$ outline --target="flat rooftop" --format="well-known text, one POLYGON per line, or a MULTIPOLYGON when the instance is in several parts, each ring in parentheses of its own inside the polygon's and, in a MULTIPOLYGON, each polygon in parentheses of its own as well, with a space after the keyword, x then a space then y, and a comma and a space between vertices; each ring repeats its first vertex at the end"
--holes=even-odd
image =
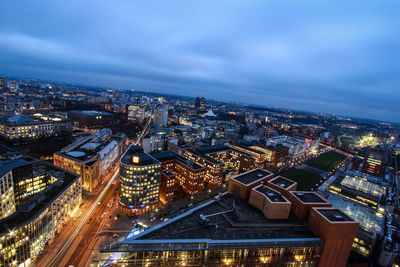
POLYGON ((246 185, 248 185, 257 181, 267 176, 272 174, 271 172, 261 169, 255 169, 248 172, 244 173, 232 178, 233 179, 238 181, 246 185))
POLYGON ((334 222, 353 221, 355 221, 354 220, 338 209, 318 209, 319 214, 320 213, 330 221, 333 222, 334 222))
POLYGON ((160 164, 160 162, 153 157, 148 154, 144 152, 140 146, 137 146, 131 145, 122 157, 121 162, 126 165, 135 166, 144 166, 156 164, 160 164), (138 157, 138 161, 134 163, 132 158, 135 157, 133 156, 138 157))
POLYGON ((107 112, 101 111, 90 110, 86 110, 78 111, 80 110, 77 110, 73 111, 69 111, 69 113, 80 114, 80 115, 91 116, 113 116, 112 114, 107 112))
POLYGON ((135 236, 126 239, 106 249, 110 251, 136 251, 173 250, 203 250, 205 245, 210 249, 218 249, 225 248, 229 249, 242 248, 248 248, 250 244, 255 247, 298 246, 322 246, 323 242, 319 237, 316 237, 305 223, 292 215, 286 220, 270 220, 266 218, 262 212, 245 201, 231 194, 228 193, 223 195, 217 200, 212 200, 190 210, 185 213, 149 229, 135 236))
POLYGON ((32 220, 40 215, 44 209, 45 209, 68 187, 80 177, 80 176, 48 163, 40 160, 31 163, 27 163, 27 165, 32 164, 33 177, 44 174, 57 178, 57 181, 50 185, 44 190, 32 196, 30 200, 22 206, 17 209, 13 214, 1 220, 0 221, 0 233, 8 232, 17 227, 28 223, 32 220), (27 206, 33 207, 25 211, 23 207, 29 207, 27 206))
POLYGON ((225 164, 223 162, 216 159, 205 154, 198 151, 194 149, 188 148, 190 149, 185 149, 186 151, 199 157, 216 165, 221 165, 225 164))
POLYGON ((272 202, 288 202, 285 198, 284 199, 280 193, 273 190, 264 185, 262 185, 254 189, 255 190, 263 194, 272 202))
POLYGON ((286 178, 282 177, 283 176, 278 176, 278 177, 271 179, 269 182, 273 184, 283 188, 285 189, 295 184, 295 182, 286 178))
POLYGON ((171 177, 175 175, 174 173, 165 168, 162 168, 161 173, 166 176, 169 177, 171 177))
POLYGON ((170 160, 176 160, 182 163, 190 168, 194 170, 199 170, 204 169, 204 167, 188 159, 187 159, 172 151, 162 151, 164 152, 152 153, 150 155, 159 161, 162 162, 170 160))
POLYGON ((318 193, 312 192, 307 192, 301 191, 303 192, 292 192, 293 194, 303 202, 306 203, 329 203, 317 194, 318 193))

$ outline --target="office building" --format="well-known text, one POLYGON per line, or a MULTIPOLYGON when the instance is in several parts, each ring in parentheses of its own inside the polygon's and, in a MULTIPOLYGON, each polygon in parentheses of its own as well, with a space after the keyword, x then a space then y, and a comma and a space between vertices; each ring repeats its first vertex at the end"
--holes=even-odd
POLYGON ((63 136, 70 135, 72 131, 72 122, 61 117, 54 115, 45 115, 37 113, 37 114, 31 116, 19 115, 12 116, 0 121, 0 137, 7 141, 12 142, 33 142, 38 140, 52 137, 57 136, 63 136))
POLYGON ((153 121, 154 125, 158 126, 159 127, 163 127, 167 126, 168 120, 168 110, 165 108, 158 108, 154 110, 154 117, 153 121))
POLYGON ((229 146, 237 150, 242 151, 246 153, 250 154, 254 156, 254 167, 259 168, 264 168, 266 167, 267 157, 266 152, 262 151, 262 148, 261 148, 257 146, 247 146, 236 144, 230 144, 229 146))
POLYGON ((205 98, 203 97, 196 97, 195 104, 195 108, 198 113, 201 113, 205 111, 205 98))
POLYGON ((205 174, 203 183, 209 187, 216 187, 222 184, 223 180, 224 162, 215 159, 205 154, 201 153, 194 149, 184 149, 182 152, 182 156, 200 165, 205 168, 205 174))
POLYGON ((81 176, 84 190, 91 193, 100 183, 104 181, 105 174, 113 165, 117 164, 120 157, 125 150, 126 146, 126 135, 122 133, 112 134, 110 129, 105 128, 89 136, 78 139, 78 140, 54 154, 54 165, 58 166, 81 176))
MULTIPOLYGON (((162 152, 151 154, 151 156, 161 162, 163 167, 167 169, 175 175, 176 186, 181 185, 184 191, 188 194, 192 196, 200 193, 204 188, 204 180, 206 171, 204 167, 171 151, 162 152)), ((160 191, 168 191, 160 186, 160 191)), ((161 193, 160 198, 161 200, 161 193)))
POLYGON ((38 161, 21 159, 13 160, 3 160, 0 164, 0 169, 2 177, 2 190, 7 188, 1 196, 2 206, 2 218, 0 221, 0 266, 27 266, 31 265, 43 250, 45 245, 53 238, 56 232, 60 232, 64 224, 74 215, 82 200, 82 186, 80 176, 54 166, 43 161, 38 161), (4 213, 4 208, 9 208, 8 212, 4 213))
POLYGON ((145 117, 145 109, 143 106, 135 105, 130 105, 127 107, 128 121, 129 121, 137 123, 142 123, 145 117))
POLYGON ((160 175, 161 167, 161 163, 149 154, 145 153, 141 147, 137 146, 131 145, 122 157, 120 161, 119 197, 119 207, 122 212, 126 214, 133 215, 142 214, 158 207, 159 201, 160 175))
POLYGON ((175 174, 164 167, 161 168, 160 177, 159 198, 160 202, 165 205, 168 205, 173 204, 174 200, 174 192, 176 188, 176 178, 175 174))
POLYGON ((5 82, 4 77, 0 77, 0 90, 6 89, 5 88, 5 82))

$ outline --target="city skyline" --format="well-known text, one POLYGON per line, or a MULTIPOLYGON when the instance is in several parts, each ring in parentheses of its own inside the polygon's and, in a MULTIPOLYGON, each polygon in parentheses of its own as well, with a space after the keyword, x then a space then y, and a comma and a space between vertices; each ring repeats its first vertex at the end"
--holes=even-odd
POLYGON ((0 73, 9 76, 20 76, 101 86, 132 88, 143 91, 210 98, 249 104, 271 106, 387 121, 400 122, 398 108, 400 75, 398 21, 399 5, 392 0, 377 4, 363 1, 318 3, 311 1, 300 4, 293 1, 261 3, 250 2, 216 3, 211 7, 204 3, 195 3, 189 6, 176 2, 154 5, 123 2, 119 5, 71 2, 54 4, 48 1, 42 1, 33 5, 28 3, 23 6, 10 2, 1 3, 4 14, 0 20, 0 73), (16 11, 24 16, 15 16, 16 11))

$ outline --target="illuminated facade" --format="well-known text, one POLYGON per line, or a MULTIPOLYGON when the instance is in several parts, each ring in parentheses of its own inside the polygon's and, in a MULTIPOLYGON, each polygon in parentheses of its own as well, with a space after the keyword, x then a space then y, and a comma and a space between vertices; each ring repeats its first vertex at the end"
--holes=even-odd
POLYGON ((13 183, 12 172, 11 170, 7 171, 7 170, 1 174, 0 181, 0 219, 2 219, 12 214, 15 210, 14 190, 13 183))
POLYGON ((6 266, 29 265, 33 263, 37 257, 43 250, 47 242, 53 237, 56 232, 61 230, 64 223, 68 221, 72 215, 74 215, 82 200, 82 185, 80 176, 61 169, 42 161, 35 161, 33 162, 25 162, 25 165, 21 165, 11 170, 12 175, 6 174, 13 179, 14 196, 18 193, 22 197, 18 200, 15 196, 14 208, 12 213, 0 220, 0 266, 6 266), (23 180, 15 181, 18 177, 18 173, 24 173, 23 169, 30 171, 30 175, 23 180), (48 181, 45 188, 41 188, 43 179, 48 181))
POLYGON ((204 188, 205 168, 202 166, 175 153, 171 151, 162 152, 153 154, 151 155, 163 164, 161 165, 175 174, 176 185, 181 185, 184 191, 188 194, 193 196, 200 193, 204 188))
POLYGON ((90 136, 79 139, 75 142, 58 152, 54 153, 54 165, 55 165, 82 176, 83 188, 86 191, 91 192, 101 183, 105 173, 115 164, 117 163, 126 146, 126 138, 125 134, 119 133, 112 135, 110 129, 105 128, 90 136))
POLYGON ((124 213, 132 215, 141 214, 158 207, 159 199, 160 177, 161 163, 157 160, 148 154, 143 152, 142 147, 131 145, 122 157, 120 161, 119 195, 119 208, 124 213))
POLYGON ((209 187, 216 187, 222 184, 223 180, 224 162, 215 159, 211 157, 204 154, 200 153, 193 149, 185 149, 182 153, 183 157, 184 157, 204 167, 205 169, 204 183, 207 183, 209 187))
POLYGON ((257 146, 253 146, 249 147, 245 146, 230 144, 229 146, 236 149, 237 150, 242 151, 246 153, 250 154, 254 156, 254 166, 257 168, 265 168, 267 159, 267 156, 265 152, 260 149, 263 149, 257 146))
POLYGON ((159 198, 160 202, 165 205, 169 205, 173 203, 174 199, 174 192, 176 187, 175 182, 176 184, 176 178, 174 173, 163 167, 160 174, 160 179, 159 198))
POLYGON ((24 115, 17 115, 10 117, 4 121, 0 121, 0 136, 4 139, 8 141, 32 141, 43 138, 47 138, 55 136, 61 136, 69 134, 72 132, 72 122, 68 120, 56 116, 37 114, 29 117, 24 115))
POLYGON ((130 105, 128 107, 127 106, 128 120, 133 122, 142 123, 145 117, 145 110, 143 106, 134 105, 130 105))

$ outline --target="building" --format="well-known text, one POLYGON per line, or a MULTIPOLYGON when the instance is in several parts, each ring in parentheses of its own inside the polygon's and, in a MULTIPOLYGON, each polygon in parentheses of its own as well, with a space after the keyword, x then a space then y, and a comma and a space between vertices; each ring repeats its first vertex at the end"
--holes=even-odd
POLYGON ((205 98, 203 97, 196 97, 195 104, 195 108, 198 113, 201 113, 205 111, 205 98))
POLYGON ((236 144, 230 144, 229 146, 237 150, 242 151, 246 153, 250 154, 254 156, 254 166, 257 168, 265 168, 267 160, 267 156, 266 154, 260 147, 256 146, 247 146, 236 144))
POLYGON ((100 129, 105 127, 109 127, 113 122, 114 118, 113 114, 106 112, 102 111, 88 110, 83 110, 81 111, 69 111, 68 114, 68 118, 74 122, 78 127, 83 128, 96 129, 100 129))
POLYGON ((154 125, 158 126, 159 127, 163 127, 167 126, 168 120, 168 110, 165 108, 158 108, 154 110, 154 117, 153 121, 154 125))
POLYGON ((315 138, 313 139, 301 136, 290 136, 292 137, 282 135, 281 136, 277 136, 269 138, 266 143, 267 147, 275 146, 277 145, 281 145, 288 148, 288 154, 291 159, 296 159, 303 156, 307 155, 309 153, 314 153, 318 150, 320 142, 320 138, 315 138))
POLYGON ((0 164, 0 171, 2 175, 2 189, 8 188, 1 197, 2 203, 2 208, 4 208, 4 200, 8 197, 7 203, 9 211, 8 213, 2 213, 2 217, 0 221, 0 241, 1 239, 0 262, 0 266, 28 266, 35 261, 35 260, 43 250, 45 245, 52 240, 56 232, 60 232, 64 224, 74 215, 82 200, 82 185, 80 176, 54 166, 44 161, 36 161, 32 159, 3 160, 0 164))
MULTIPOLYGON (((204 187, 204 183, 205 175, 206 171, 204 167, 171 151, 162 152, 151 154, 151 156, 161 162, 163 167, 164 167, 174 174, 176 180, 175 186, 181 185, 184 191, 191 196, 196 195, 203 191, 204 187)), ((160 192, 169 190, 165 189, 160 185, 160 192)), ((160 198, 161 200, 161 193, 160 198)))
POLYGON ((161 167, 161 163, 149 154, 145 153, 141 147, 137 146, 131 145, 120 160, 119 198, 119 207, 122 212, 131 215, 142 214, 158 207, 159 201, 160 175, 161 167))
POLYGON ((159 199, 162 204, 167 205, 173 204, 174 200, 174 192, 176 188, 176 178, 175 174, 164 167, 162 167, 160 174, 160 182, 159 195, 159 199))
POLYGON ((40 139, 48 138, 56 136, 63 136, 70 135, 72 131, 72 122, 61 117, 54 115, 44 115, 38 113, 32 116, 18 115, 12 116, 0 121, 0 137, 7 141, 14 142, 31 142, 36 141, 40 139))
POLYGON ((358 228, 358 223, 337 209, 325 208, 312 208, 311 214, 307 219, 308 223, 292 214, 286 218, 290 202, 275 191, 263 185, 253 188, 250 198, 250 202, 231 193, 227 193, 192 209, 180 215, 143 232, 130 235, 121 242, 111 244, 102 250, 105 257, 102 263, 112 262, 119 265, 136 266, 250 266, 333 266, 344 267, 350 254, 352 241, 358 228), (279 204, 284 205, 284 210, 279 212, 279 204), (282 219, 272 219, 276 216, 282 219), (264 201, 271 201, 267 205, 264 201), (268 212, 267 207, 273 209, 268 212), (331 262, 335 265, 325 264, 331 262))
POLYGON ((4 90, 5 88, 5 82, 4 77, 0 77, 0 90, 4 90))
POLYGON ((266 182, 274 177, 274 174, 268 171, 261 169, 255 169, 250 171, 243 173, 231 178, 229 182, 228 191, 232 194, 237 196, 243 199, 248 199, 252 188, 253 188, 261 184, 266 182))
POLYGON ((217 145, 215 146, 203 146, 196 148, 197 152, 204 154, 213 158, 220 161, 224 162, 226 169, 234 169, 240 171, 248 171, 254 168, 255 160, 253 155, 249 153, 239 150, 229 146, 223 145, 217 145))
POLYGON ((128 121, 139 123, 142 123, 145 117, 145 109, 143 106, 137 105, 130 105, 127 107, 128 121))
POLYGON ((224 166, 224 162, 217 160, 212 157, 208 156, 205 154, 201 153, 194 149, 184 149, 182 152, 182 156, 204 167, 205 169, 204 183, 210 187, 217 187, 222 184, 224 176, 223 177, 224 166))
POLYGON ((267 181, 266 185, 279 192, 282 194, 287 197, 289 191, 296 191, 297 187, 297 182, 295 182, 286 178, 281 176, 278 176, 274 178, 268 181, 267 181))
POLYGON ((126 146, 126 135, 122 133, 118 133, 112 136, 111 130, 105 128, 92 135, 78 139, 78 140, 54 154, 54 165, 58 166, 81 176, 83 184, 83 189, 88 192, 92 192, 105 178, 105 174, 113 165, 117 164, 120 157, 125 150, 126 146))

